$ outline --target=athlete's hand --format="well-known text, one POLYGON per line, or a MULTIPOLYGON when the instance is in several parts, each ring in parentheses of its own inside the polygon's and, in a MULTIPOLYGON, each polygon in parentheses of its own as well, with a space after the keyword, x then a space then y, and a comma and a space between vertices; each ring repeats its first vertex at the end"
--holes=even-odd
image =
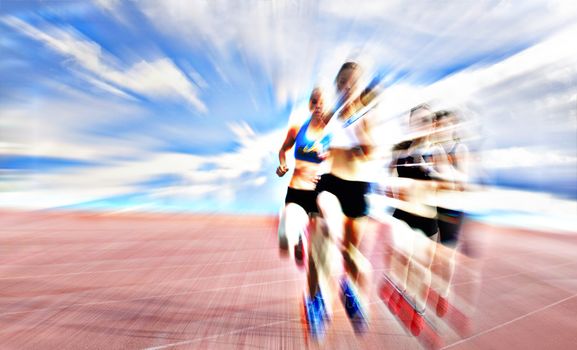
POLYGON ((280 177, 284 176, 288 171, 289 170, 287 166, 283 164, 282 164, 277 167, 276 174, 280 177))
POLYGON ((409 201, 409 189, 400 187, 397 191, 397 198, 402 201, 406 202, 409 201))
POLYGON ((321 177, 320 175, 317 175, 313 178, 313 182, 315 185, 318 184, 319 181, 321 177))
POLYGON ((386 186, 385 191, 384 190, 385 196, 386 196, 390 198, 395 198, 395 195, 391 186, 386 186))
POLYGON ((437 187, 432 189, 434 190, 445 191, 450 191, 455 190, 455 184, 451 182, 447 181, 437 181, 436 186, 437 187))
POLYGON ((354 147, 351 149, 353 157, 360 158, 365 156, 365 152, 361 145, 354 147))

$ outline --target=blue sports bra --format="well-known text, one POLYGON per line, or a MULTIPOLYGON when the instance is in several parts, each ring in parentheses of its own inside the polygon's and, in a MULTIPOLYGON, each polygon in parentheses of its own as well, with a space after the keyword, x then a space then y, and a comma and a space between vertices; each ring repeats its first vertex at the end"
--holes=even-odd
POLYGON ((321 140, 310 140, 306 135, 307 130, 311 120, 310 118, 300 129, 296 136, 295 141, 295 159, 315 163, 320 163, 324 160, 319 157, 319 154, 323 152, 323 150, 327 148, 329 142, 329 138, 325 137, 321 140))

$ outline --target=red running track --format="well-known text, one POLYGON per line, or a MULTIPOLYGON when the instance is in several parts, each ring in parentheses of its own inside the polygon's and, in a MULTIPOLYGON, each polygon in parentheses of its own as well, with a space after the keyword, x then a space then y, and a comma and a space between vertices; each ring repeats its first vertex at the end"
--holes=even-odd
MULTIPOLYGON (((80 213, 29 213, 1 212, 0 217, 0 349, 301 349, 305 347, 335 349, 419 349, 419 342, 403 327, 378 298, 375 285, 372 305, 370 331, 362 337, 356 337, 342 310, 337 308, 330 330, 322 344, 308 343, 303 335, 299 306, 305 275, 292 262, 278 257, 275 218, 247 216, 131 214, 111 215, 80 213)), ((452 333, 444 336, 445 349, 569 349, 577 343, 577 235, 564 235, 513 230, 470 223, 468 229, 483 239, 483 278, 479 291, 472 335, 464 339, 452 333)), ((369 230, 364 248, 374 264, 376 282, 382 269, 383 237, 388 233, 369 230)), ((475 283, 461 279, 457 283, 464 288, 475 283)))

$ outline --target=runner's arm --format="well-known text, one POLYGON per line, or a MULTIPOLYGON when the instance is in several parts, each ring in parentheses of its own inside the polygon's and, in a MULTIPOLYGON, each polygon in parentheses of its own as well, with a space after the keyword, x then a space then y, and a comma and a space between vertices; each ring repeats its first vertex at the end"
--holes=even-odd
POLYGON ((286 164, 286 152, 291 149, 294 145, 296 138, 296 128, 291 127, 287 133, 285 140, 282 145, 279 151, 279 165, 277 168, 276 172, 279 177, 282 177, 289 170, 286 164))

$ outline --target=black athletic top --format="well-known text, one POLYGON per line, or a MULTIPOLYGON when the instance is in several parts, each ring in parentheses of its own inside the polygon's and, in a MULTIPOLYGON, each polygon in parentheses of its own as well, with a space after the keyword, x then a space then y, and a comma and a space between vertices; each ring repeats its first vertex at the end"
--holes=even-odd
MULTIPOLYGON (((396 165, 398 176, 404 178, 409 178, 419 180, 431 180, 430 176, 429 171, 426 166, 423 165, 416 161, 417 157, 413 155, 409 155, 409 156, 397 158, 396 165)), ((430 160, 431 155, 422 155, 423 159, 426 161, 430 160)))

